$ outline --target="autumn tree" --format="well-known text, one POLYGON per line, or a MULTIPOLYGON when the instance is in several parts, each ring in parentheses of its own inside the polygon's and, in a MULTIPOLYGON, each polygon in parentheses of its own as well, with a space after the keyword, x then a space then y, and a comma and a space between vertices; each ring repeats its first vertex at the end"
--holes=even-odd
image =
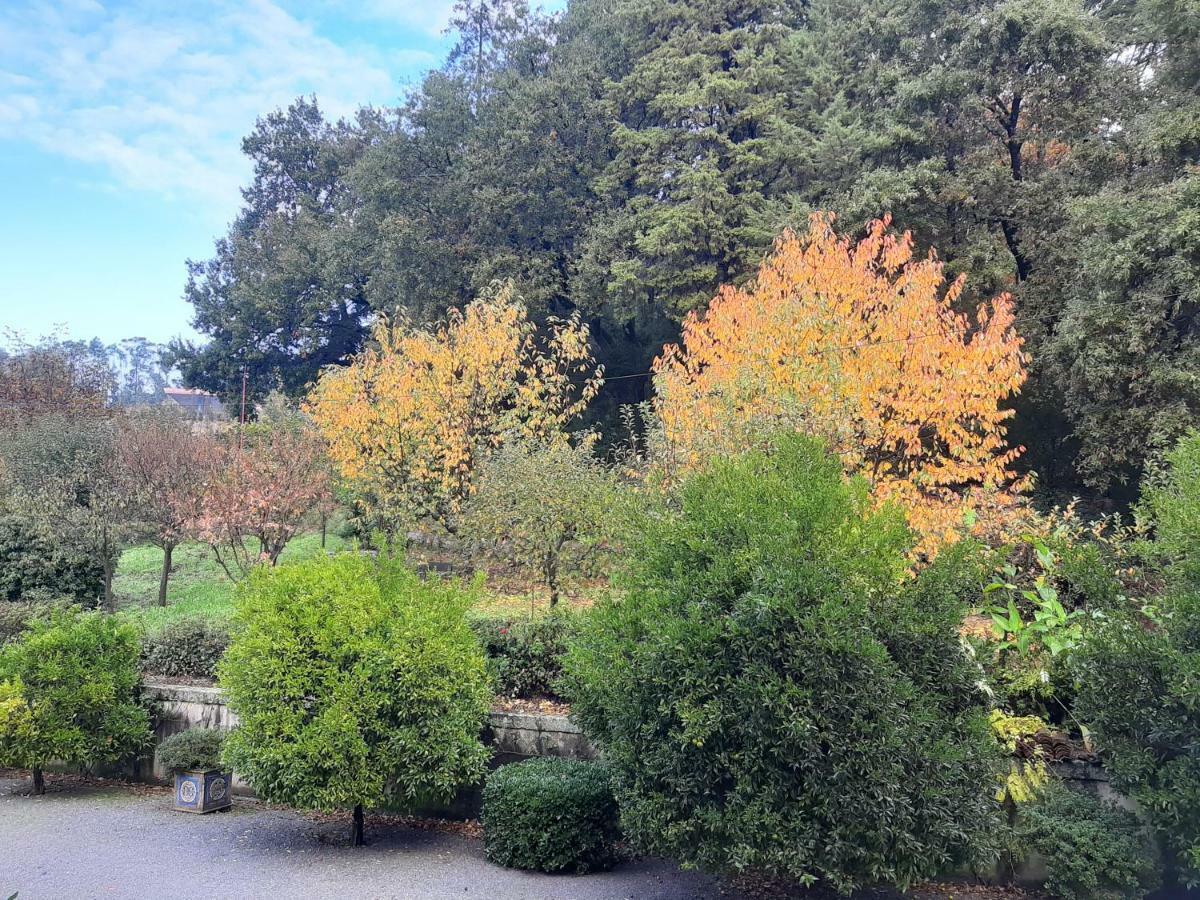
POLYGON ((310 426, 247 426, 240 439, 228 434, 224 440, 211 443, 205 464, 207 488, 197 526, 198 537, 210 546, 218 563, 232 579, 243 576, 260 561, 274 567, 288 542, 299 533, 307 516, 330 495, 330 469, 319 434, 310 426))
POLYGON ((196 527, 203 515, 210 472, 208 467, 214 451, 212 436, 196 432, 182 417, 163 410, 156 409, 137 412, 121 424, 118 436, 119 464, 138 516, 143 523, 150 541, 163 550, 163 558, 158 593, 158 605, 165 606, 174 550, 196 527))
POLYGON ((330 455, 341 475, 386 518, 430 520, 452 530, 453 519, 470 493, 479 456, 500 447, 507 432, 546 440, 558 435, 597 392, 602 374, 592 363, 588 329, 576 319, 551 322, 543 334, 537 332, 523 304, 506 288, 451 313, 437 329, 420 329, 400 319, 384 319, 376 326, 371 344, 346 367, 324 371, 309 399, 308 409, 328 443, 330 455))
POLYGON ((0 427, 19 427, 44 414, 75 418, 98 418, 104 416, 112 376, 106 365, 95 357, 64 345, 51 337, 34 344, 10 332, 8 338, 12 351, 0 357, 0 427))
POLYGON ((669 346, 655 364, 656 406, 670 463, 685 470, 754 442, 757 435, 781 426, 822 436, 840 456, 847 471, 867 478, 878 502, 895 501, 905 508, 927 554, 954 537, 961 522, 986 494, 994 504, 1011 504, 1015 478, 1009 466, 1020 452, 1006 444, 1006 421, 1012 414, 1002 404, 1019 390, 1025 375, 1021 339, 1014 333, 1012 304, 1006 294, 978 307, 974 319, 955 310, 966 280, 961 276, 948 284, 936 255, 914 260, 912 235, 893 236, 887 219, 874 222, 858 244, 834 233, 832 216, 817 214, 804 237, 785 232, 748 287, 723 287, 705 313, 686 318, 682 344, 669 346))

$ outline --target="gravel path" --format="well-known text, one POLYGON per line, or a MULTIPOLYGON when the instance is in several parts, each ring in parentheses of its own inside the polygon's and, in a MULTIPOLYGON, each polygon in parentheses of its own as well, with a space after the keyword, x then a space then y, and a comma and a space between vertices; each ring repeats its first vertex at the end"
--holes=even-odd
POLYGON ((342 825, 315 821, 293 812, 244 801, 229 812, 197 816, 172 811, 168 790, 56 783, 51 776, 45 797, 28 796, 28 780, 0 776, 0 900, 19 890, 20 900, 101 898, 349 898, 524 900, 711 900, 731 898, 711 879, 658 860, 623 864, 611 872, 581 876, 547 876, 502 869, 485 862, 480 842, 456 835, 400 827, 372 828, 368 817, 368 847, 351 848, 342 825))

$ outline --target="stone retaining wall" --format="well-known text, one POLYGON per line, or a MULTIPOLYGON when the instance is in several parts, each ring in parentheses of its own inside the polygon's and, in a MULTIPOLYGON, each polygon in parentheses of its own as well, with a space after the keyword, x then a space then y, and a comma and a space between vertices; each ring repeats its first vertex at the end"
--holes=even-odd
MULTIPOLYGON (((535 756, 553 756, 586 759, 596 758, 596 752, 578 727, 567 716, 491 711, 483 737, 494 748, 494 763, 498 764, 535 756)), ((222 690, 217 686, 181 684, 161 679, 146 678, 143 682, 143 693, 154 705, 157 711, 155 734, 156 745, 168 736, 192 727, 206 727, 230 730, 237 724, 237 716, 227 708, 222 690)), ((145 759, 137 768, 137 777, 167 780, 170 774, 159 769, 152 759, 145 759)), ((247 794, 250 789, 235 776, 234 789, 247 794)))

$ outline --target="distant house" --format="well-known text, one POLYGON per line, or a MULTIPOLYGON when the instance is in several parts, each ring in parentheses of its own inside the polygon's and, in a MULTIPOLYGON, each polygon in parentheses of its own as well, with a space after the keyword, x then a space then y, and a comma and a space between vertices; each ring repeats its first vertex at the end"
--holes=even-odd
POLYGON ((228 413, 217 396, 204 390, 168 387, 164 389, 164 404, 174 404, 180 407, 188 418, 197 422, 220 422, 229 420, 228 413))

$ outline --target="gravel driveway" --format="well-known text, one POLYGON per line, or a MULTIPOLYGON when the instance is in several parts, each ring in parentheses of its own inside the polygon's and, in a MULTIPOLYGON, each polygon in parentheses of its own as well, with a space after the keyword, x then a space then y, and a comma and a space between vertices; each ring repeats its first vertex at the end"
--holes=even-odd
POLYGON ((20 900, 105 897, 122 898, 367 898, 515 900, 703 900, 732 897, 709 878, 658 860, 627 863, 610 872, 581 876, 547 876, 502 869, 485 862, 480 842, 462 836, 402 827, 372 828, 368 817, 368 847, 355 849, 346 844, 346 829, 335 823, 321 823, 293 812, 244 801, 229 812, 197 816, 172 811, 169 790, 58 783, 51 776, 45 797, 28 796, 29 780, 0 776, 0 900, 19 890, 20 900))

